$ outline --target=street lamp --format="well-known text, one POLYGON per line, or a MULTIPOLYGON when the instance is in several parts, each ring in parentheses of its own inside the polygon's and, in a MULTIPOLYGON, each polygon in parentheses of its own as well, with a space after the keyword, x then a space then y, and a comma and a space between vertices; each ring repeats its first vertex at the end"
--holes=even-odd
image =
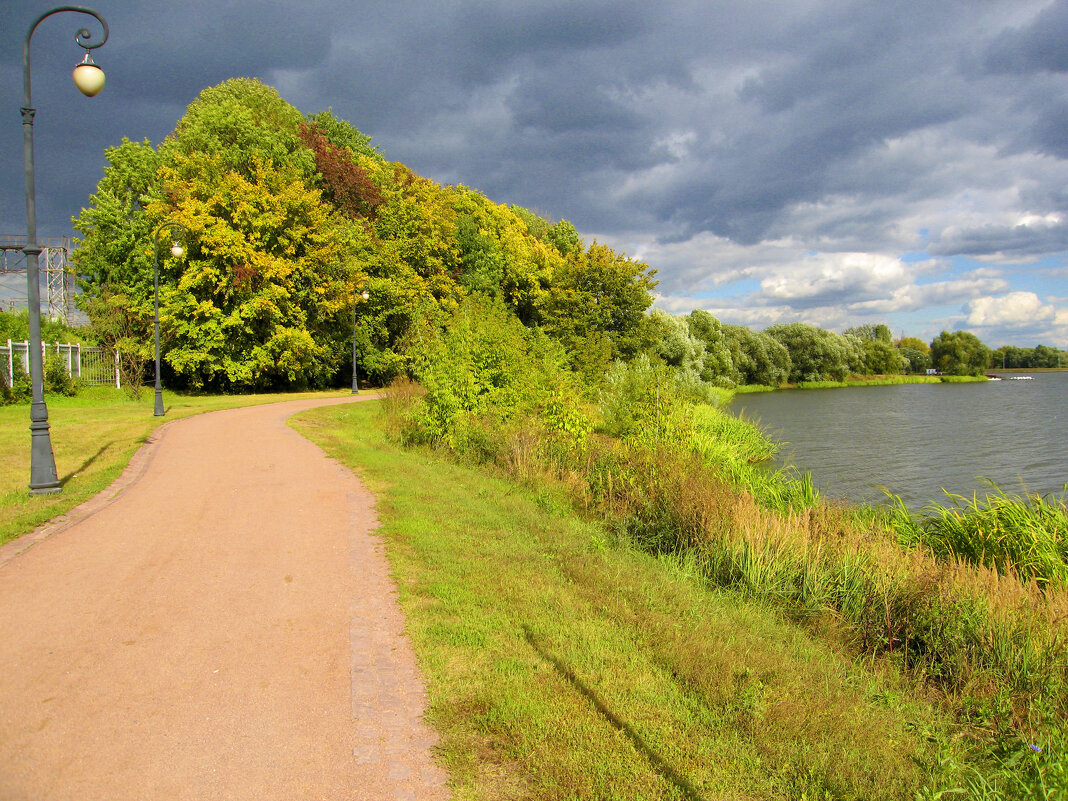
MULTIPOLYGON (((164 222, 155 230, 154 247, 154 332, 155 358, 155 395, 154 416, 163 416, 165 412, 162 397, 160 370, 159 302, 158 258, 160 233, 166 229, 179 229, 183 232, 189 233, 183 224, 175 222, 164 222)), ((170 249, 171 254, 176 258, 180 258, 184 252, 183 248, 175 241, 170 249)))
MULTIPOLYGON (((357 355, 356 326, 357 320, 355 303, 353 309, 353 341, 352 370, 353 374, 352 379, 352 395, 358 394, 359 389, 357 375, 357 355)), ((363 291, 360 296, 364 302, 369 299, 369 295, 367 291, 363 291)))
POLYGON ((83 27, 76 33, 75 42, 86 51, 84 60, 74 68, 73 79, 79 90, 90 97, 100 92, 104 84, 104 73, 92 60, 89 51, 104 45, 110 32, 107 23, 96 11, 78 6, 61 6, 41 14, 30 27, 25 38, 23 52, 24 84, 24 105, 20 108, 24 133, 24 151, 27 217, 27 244, 23 249, 26 259, 28 289, 29 333, 30 349, 29 356, 32 393, 31 412, 31 453, 30 494, 56 493, 61 490, 50 438, 47 407, 44 400, 38 257, 42 249, 37 243, 33 135, 34 112, 31 97, 30 41, 37 26, 46 18, 56 13, 71 11, 87 14, 97 19, 103 27, 103 39, 93 44, 91 32, 83 27))

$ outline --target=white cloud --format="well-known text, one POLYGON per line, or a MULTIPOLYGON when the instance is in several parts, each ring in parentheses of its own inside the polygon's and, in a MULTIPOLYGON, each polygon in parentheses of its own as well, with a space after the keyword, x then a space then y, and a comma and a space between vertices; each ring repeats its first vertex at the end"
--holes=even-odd
POLYGON ((1068 348, 1068 306, 1063 299, 1051 298, 1045 303, 1036 293, 1028 291, 1014 291, 1000 296, 985 296, 974 299, 964 306, 965 317, 959 326, 976 333, 986 342, 999 344, 1010 343, 1023 346, 1044 344, 1068 348))
POLYGON ((1043 303, 1034 292, 1015 291, 999 297, 986 297, 978 298, 968 303, 965 310, 967 314, 966 325, 979 328, 988 327, 1029 327, 1057 321, 1059 311, 1062 318, 1068 310, 1059 310, 1054 306, 1043 303))

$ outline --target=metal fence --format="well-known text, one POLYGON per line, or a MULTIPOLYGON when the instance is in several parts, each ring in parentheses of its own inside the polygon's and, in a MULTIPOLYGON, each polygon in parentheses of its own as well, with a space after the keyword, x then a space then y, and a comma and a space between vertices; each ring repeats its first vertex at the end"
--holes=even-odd
MULTIPOLYGON (((67 343, 42 344, 42 358, 47 359, 49 354, 55 354, 63 363, 68 374, 75 379, 90 384, 121 386, 118 354, 114 351, 98 347, 67 343)), ((29 355, 30 345, 28 341, 13 341, 9 339, 6 344, 0 344, 0 365, 9 386, 13 385, 16 360, 20 363, 23 373, 29 373, 29 355)))

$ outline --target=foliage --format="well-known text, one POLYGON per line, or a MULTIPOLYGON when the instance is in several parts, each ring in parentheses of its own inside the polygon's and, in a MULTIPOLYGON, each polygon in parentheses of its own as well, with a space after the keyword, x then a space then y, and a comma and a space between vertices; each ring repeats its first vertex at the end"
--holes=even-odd
MULTIPOLYGON (((41 324, 41 341, 47 343, 88 344, 91 340, 91 331, 79 326, 72 326, 59 319, 51 319, 42 315, 41 324)), ((9 311, 0 311, 0 344, 5 344, 8 339, 16 342, 29 341, 29 313, 27 309, 9 311)))
POLYGON ((920 351, 921 353, 929 355, 930 351, 929 345, 923 340, 917 337, 903 337, 895 341, 894 346, 902 350, 909 349, 914 349, 920 351))
POLYGON ((599 399, 603 420, 601 430, 608 435, 624 440, 634 440, 646 442, 659 442, 673 439, 677 422, 676 415, 681 405, 675 389, 677 378, 675 373, 661 365, 654 364, 643 354, 628 363, 617 359, 608 372, 599 399))
MULTIPOLYGON (((162 168, 159 176, 175 209, 169 217, 185 226, 191 238, 184 260, 161 264, 160 318, 170 345, 165 356, 179 383, 192 389, 233 387, 258 390, 281 385, 295 387, 324 386, 337 370, 341 349, 329 349, 330 332, 341 333, 341 320, 348 318, 356 291, 363 281, 354 259, 354 242, 338 213, 320 202, 319 191, 308 189, 292 168, 266 163, 256 164, 250 176, 228 171, 217 183, 204 183, 203 178, 214 173, 218 163, 216 156, 177 157, 175 166, 162 168), (193 166, 193 160, 207 165, 204 170, 193 166)), ((161 217, 167 209, 154 207, 150 209, 161 217)))
POLYGON ((262 164, 283 164, 295 174, 306 178, 315 172, 314 155, 301 142, 299 129, 304 120, 299 111, 283 100, 276 90, 254 79, 236 78, 205 90, 190 104, 175 130, 160 146, 159 153, 163 163, 173 164, 180 160, 184 166, 183 177, 211 183, 232 172, 251 180, 262 164), (212 156, 211 161, 192 157, 200 155, 212 156))
POLYGON ((97 292, 82 298, 82 306, 94 322, 94 330, 101 345, 118 355, 121 385, 132 398, 140 399, 146 377, 146 367, 154 358, 153 341, 149 334, 152 330, 152 319, 148 317, 144 301, 139 301, 124 293, 112 291, 110 285, 106 285, 97 292))
POLYGON ((656 287, 655 272, 645 264, 626 257, 595 241, 586 251, 571 253, 561 261, 555 261, 549 285, 534 301, 536 321, 551 336, 572 351, 593 332, 600 332, 609 342, 612 358, 631 357, 642 348, 646 309, 652 304, 651 291, 656 287))
POLYGON ((886 344, 892 344, 892 333, 890 328, 884 324, 865 324, 849 328, 842 334, 846 336, 852 335, 865 342, 882 342, 886 344))
POLYGON ((333 144, 317 126, 302 123, 299 130, 301 140, 313 153, 317 170, 322 178, 324 197, 329 201, 344 215, 350 218, 374 216, 376 209, 382 202, 381 192, 362 167, 354 161, 352 151, 333 144))
POLYGON ((851 363, 857 362, 857 353, 844 337, 829 331, 799 322, 772 326, 763 332, 778 341, 788 351, 790 358, 790 371, 787 380, 793 383, 805 381, 835 380, 842 381, 851 371, 851 363))
POLYGON ((777 387, 788 380, 792 364, 787 348, 777 340, 764 332, 754 332, 747 328, 735 325, 723 325, 725 342, 731 354, 731 361, 734 371, 733 380, 739 385, 757 385, 777 387))
POLYGON ((1000 367, 1004 369, 1035 368, 1054 368, 1068 366, 1068 352, 1052 347, 1040 344, 1032 348, 1024 348, 1012 346, 1003 346, 994 351, 991 356, 991 367, 1000 367))
POLYGON ((919 349, 910 347, 900 347, 898 351, 906 363, 906 371, 911 374, 920 374, 924 373, 931 368, 931 359, 929 353, 919 349))
POLYGON ((5 364, 0 371, 0 406, 27 403, 32 399, 32 386, 30 377, 23 367, 21 359, 17 358, 11 363, 12 377, 10 384, 5 364))
POLYGON ((996 488, 983 499, 976 496, 970 500, 962 496, 947 493, 950 505, 931 504, 916 515, 910 514, 900 498, 892 495, 892 524, 903 542, 911 545, 924 544, 941 558, 955 557, 973 564, 980 564, 1003 573, 1016 573, 1026 580, 1033 579, 1043 586, 1053 583, 1068 587, 1068 506, 1063 498, 1030 494, 1020 497, 1009 495, 996 488))
POLYGON ((868 375, 896 375, 906 372, 911 363, 903 352, 892 346, 887 340, 862 340, 864 373, 868 375))
POLYGON ((384 160, 377 147, 371 144, 371 137, 361 132, 348 122, 337 118, 333 113, 332 108, 309 115, 307 121, 309 125, 318 129, 335 147, 347 149, 353 156, 362 156, 377 161, 384 160))
MULTIPOLYGON (((533 415, 573 393, 573 385, 569 384, 562 351, 540 332, 528 330, 500 303, 473 296, 463 302, 441 330, 426 325, 412 347, 411 372, 427 391, 414 406, 406 423, 406 435, 409 440, 443 444, 459 452, 482 449, 486 438, 508 422, 525 415, 533 415)), ((562 413, 558 407, 553 413, 559 418, 562 413)))
POLYGON ((539 240, 543 239, 546 232, 552 227, 553 223, 541 216, 523 207, 513 204, 509 208, 525 225, 529 234, 539 240))
POLYGON ((949 375, 965 375, 980 376, 989 367, 991 352, 974 334, 964 331, 949 332, 943 331, 930 343, 930 353, 933 366, 942 373, 949 375))

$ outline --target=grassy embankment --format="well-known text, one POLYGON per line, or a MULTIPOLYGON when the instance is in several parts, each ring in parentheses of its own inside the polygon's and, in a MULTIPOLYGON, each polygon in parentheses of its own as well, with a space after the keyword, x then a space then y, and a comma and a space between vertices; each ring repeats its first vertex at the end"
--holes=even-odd
POLYGON ((952 764, 938 760, 958 747, 948 716, 902 679, 885 658, 863 665, 843 654, 841 644, 820 640, 742 592, 709 587, 698 559, 675 553, 655 557, 631 547, 605 524, 578 517, 559 487, 529 487, 426 451, 403 449, 386 436, 374 405, 316 410, 296 417, 292 425, 363 476, 378 496, 384 535, 413 638, 429 682, 432 722, 442 733, 441 754, 460 798, 912 799, 920 787, 953 781, 952 764))
MULTIPOLYGON (((1050 783, 1068 792, 1065 731, 1060 723, 1068 706, 1065 690, 1068 661, 1065 632, 1068 588, 1032 580, 1013 569, 1005 571, 938 554, 917 541, 903 544, 883 515, 825 504, 808 483, 785 471, 766 471, 760 466, 774 447, 754 429, 707 406, 677 406, 671 413, 648 408, 647 427, 624 439, 582 435, 580 430, 523 417, 506 423, 469 421, 454 457, 488 463, 538 492, 559 491, 586 515, 599 520, 622 541, 651 553, 682 559, 710 586, 728 589, 778 612, 862 663, 891 665, 906 680, 938 696, 960 727, 961 741, 941 751, 971 798, 1054 798, 1039 789, 1050 783)), ((420 392, 403 392, 394 397, 396 428, 418 438, 427 413, 420 392)))
POLYGON ((153 416, 154 395, 147 390, 138 401, 111 387, 83 387, 76 397, 47 396, 52 443, 59 477, 63 485, 62 493, 43 496, 29 496, 30 453, 29 406, 25 404, 0 407, 0 545, 71 509, 105 488, 120 475, 132 456, 158 426, 168 421, 207 411, 310 397, 337 396, 337 392, 326 393, 214 396, 185 396, 164 392, 166 415, 160 418, 153 416))

